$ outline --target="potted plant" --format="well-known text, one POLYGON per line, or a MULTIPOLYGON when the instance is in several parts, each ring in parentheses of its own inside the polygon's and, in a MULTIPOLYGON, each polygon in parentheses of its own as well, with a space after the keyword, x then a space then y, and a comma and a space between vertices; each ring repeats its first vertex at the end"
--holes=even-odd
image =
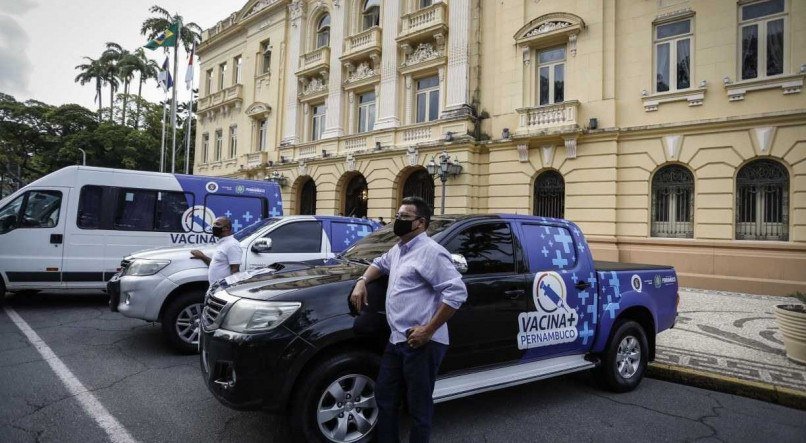
MULTIPOLYGON (((777 322, 782 333, 787 357, 796 362, 802 364, 806 364, 806 305, 802 304, 784 304, 776 306, 775 311, 777 322)), ((806 304, 806 294, 796 292, 793 297, 806 304)))

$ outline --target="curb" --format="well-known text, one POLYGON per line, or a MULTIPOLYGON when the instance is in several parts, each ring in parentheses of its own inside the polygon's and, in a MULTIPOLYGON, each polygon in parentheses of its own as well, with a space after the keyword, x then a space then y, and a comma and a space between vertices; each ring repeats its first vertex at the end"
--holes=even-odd
POLYGON ((716 373, 698 370, 686 367, 652 362, 648 365, 647 372, 648 377, 692 386, 709 390, 731 394, 765 401, 806 411, 806 392, 762 382, 746 380, 716 373))

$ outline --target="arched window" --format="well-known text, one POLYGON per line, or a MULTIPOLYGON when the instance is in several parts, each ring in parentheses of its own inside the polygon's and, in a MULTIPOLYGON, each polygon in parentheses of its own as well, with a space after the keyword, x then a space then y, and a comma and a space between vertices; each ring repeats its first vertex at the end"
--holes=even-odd
POLYGON ((693 217, 694 183, 693 174, 683 166, 677 165, 669 165, 661 168, 654 176, 652 182, 652 215, 651 236, 658 237, 693 238, 693 233, 692 215, 693 217))
POLYGON ((358 174, 351 179, 346 186, 344 195, 345 207, 344 215, 350 217, 363 217, 367 215, 368 186, 366 180, 363 175, 358 174))
POLYGON ((533 214, 538 216, 560 218, 564 218, 564 194, 565 190, 564 181, 560 173, 551 169, 540 174, 535 181, 534 188, 534 207, 533 214))
POLYGON ((775 240, 784 241, 788 240, 788 190, 789 180, 788 173, 785 167, 776 161, 765 159, 752 161, 742 167, 737 175, 736 188, 736 238, 748 240, 775 240))
POLYGON ((303 185, 300 194, 299 215, 316 215, 316 186, 313 179, 308 179, 303 185))
POLYGON ((330 38, 330 28, 331 20, 329 14, 325 14, 319 21, 317 25, 316 44, 316 49, 329 46, 330 38))
POLYGON ((434 208, 435 191, 434 180, 430 174, 424 169, 419 169, 411 174, 404 183, 402 197, 417 196, 422 198, 430 205, 433 214, 434 208))
POLYGON ((362 15, 363 23, 362 30, 366 30, 374 26, 379 26, 380 22, 380 0, 366 0, 362 11, 362 15))

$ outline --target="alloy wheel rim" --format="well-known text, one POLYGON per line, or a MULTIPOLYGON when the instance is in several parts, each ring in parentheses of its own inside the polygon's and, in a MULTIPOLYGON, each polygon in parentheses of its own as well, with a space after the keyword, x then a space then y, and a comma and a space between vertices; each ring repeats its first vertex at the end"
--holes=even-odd
POLYGON ((323 435, 332 442, 345 443, 357 441, 369 434, 377 423, 378 411, 375 399, 374 381, 363 374, 348 374, 331 383, 321 396, 317 405, 317 422, 323 435))
POLYGON ((175 327, 178 337, 184 342, 193 345, 197 345, 199 338, 199 322, 202 309, 202 304, 200 303, 189 305, 182 310, 177 317, 175 323, 175 327))
POLYGON ((638 371, 641 359, 641 350, 639 341, 633 336, 627 336, 622 339, 617 350, 616 363, 618 372, 624 379, 628 379, 634 376, 638 371))

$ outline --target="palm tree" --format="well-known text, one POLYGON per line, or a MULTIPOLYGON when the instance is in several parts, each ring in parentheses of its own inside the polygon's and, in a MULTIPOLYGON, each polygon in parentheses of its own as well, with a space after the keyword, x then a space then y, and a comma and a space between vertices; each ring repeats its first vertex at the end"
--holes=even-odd
POLYGON ((171 15, 167 10, 155 5, 148 10, 157 16, 148 18, 144 21, 141 27, 141 34, 145 36, 149 39, 153 39, 160 33, 168 29, 171 24, 178 19, 182 21, 179 39, 186 52, 189 52, 194 42, 200 42, 202 29, 196 24, 192 22, 185 23, 181 16, 177 15, 171 15))
MULTIPOLYGON (((139 75, 138 94, 138 98, 142 100, 142 85, 149 79, 156 79, 160 68, 157 62, 154 61, 147 58, 143 49, 139 47, 134 53, 135 57, 138 59, 137 68, 139 75)), ((141 100, 138 100, 134 126, 136 130, 139 126, 139 121, 141 109, 141 100)))
POLYGON ((110 90, 109 120, 111 123, 113 119, 114 103, 114 96, 120 84, 118 77, 118 62, 124 50, 117 43, 107 43, 107 48, 102 54, 99 60, 102 65, 103 76, 104 84, 109 86, 110 90))
POLYGON ((76 76, 74 81, 84 85, 94 81, 96 89, 96 99, 98 103, 98 119, 101 120, 102 100, 101 90, 105 75, 103 64, 100 60, 93 59, 89 57, 83 57, 88 62, 77 66, 74 68, 82 72, 76 76))

